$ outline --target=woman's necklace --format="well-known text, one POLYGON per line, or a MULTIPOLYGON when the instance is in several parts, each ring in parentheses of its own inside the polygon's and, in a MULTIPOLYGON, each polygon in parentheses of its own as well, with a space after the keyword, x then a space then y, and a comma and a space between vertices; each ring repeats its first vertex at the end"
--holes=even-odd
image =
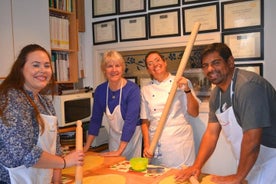
POLYGON ((116 98, 115 94, 116 93, 112 91, 112 99, 115 99, 116 98))
MULTIPOLYGON (((118 89, 114 89, 116 90, 114 91, 110 88, 112 99, 115 99, 116 97, 116 92, 118 89)), ((120 81, 120 88, 119 89, 121 89, 122 83, 122 78, 120 81)))

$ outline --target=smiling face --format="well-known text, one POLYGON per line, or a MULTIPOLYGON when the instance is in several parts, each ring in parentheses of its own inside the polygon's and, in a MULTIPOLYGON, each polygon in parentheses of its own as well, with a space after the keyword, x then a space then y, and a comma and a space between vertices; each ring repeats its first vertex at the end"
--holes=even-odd
POLYGON ((107 61, 105 66, 105 70, 104 72, 106 77, 109 82, 119 82, 121 79, 123 75, 123 68, 121 64, 121 62, 111 59, 112 60, 107 61))
POLYGON ((211 52, 202 58, 202 69, 205 75, 211 83, 212 83, 220 87, 223 91, 227 89, 228 86, 231 82, 232 77, 234 69, 234 59, 231 55, 226 61, 220 56, 218 52, 211 52))
POLYGON ((146 61, 147 69, 150 75, 155 79, 160 81, 164 80, 167 76, 167 64, 158 53, 151 53, 146 59, 146 61))
POLYGON ((22 70, 23 75, 25 80, 24 87, 28 90, 32 91, 33 93, 37 93, 47 86, 47 85, 50 80, 52 75, 51 62, 48 56, 45 52, 39 50, 30 53, 27 55, 26 62, 22 70))

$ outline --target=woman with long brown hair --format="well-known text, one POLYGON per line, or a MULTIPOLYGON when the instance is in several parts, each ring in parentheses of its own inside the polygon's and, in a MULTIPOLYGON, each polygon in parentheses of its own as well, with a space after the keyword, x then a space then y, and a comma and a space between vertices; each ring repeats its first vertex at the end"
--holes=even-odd
POLYGON ((67 167, 78 165, 82 165, 84 156, 83 152, 74 152, 61 158, 62 153, 58 135, 57 122, 54 108, 50 100, 41 92, 49 88, 53 95, 53 88, 54 82, 51 64, 51 58, 48 52, 42 47, 36 44, 31 44, 24 47, 13 65, 11 70, 7 77, 0 86, 0 178, 0 183, 18 183, 35 184, 61 183, 61 169, 67 167))

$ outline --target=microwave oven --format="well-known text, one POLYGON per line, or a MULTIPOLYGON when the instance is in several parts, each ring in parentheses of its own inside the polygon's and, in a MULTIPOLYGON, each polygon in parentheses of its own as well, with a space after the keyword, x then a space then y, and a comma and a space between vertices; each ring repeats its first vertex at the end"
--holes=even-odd
POLYGON ((89 122, 92 114, 93 101, 92 92, 88 92, 71 94, 63 95, 55 95, 52 101, 53 104, 55 109, 58 120, 58 126, 60 127, 64 127, 68 126, 75 125, 77 120, 81 120, 83 122, 89 122))

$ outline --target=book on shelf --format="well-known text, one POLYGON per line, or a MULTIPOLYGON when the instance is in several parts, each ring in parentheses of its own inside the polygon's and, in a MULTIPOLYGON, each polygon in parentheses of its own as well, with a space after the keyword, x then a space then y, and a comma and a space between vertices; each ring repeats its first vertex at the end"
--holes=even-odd
POLYGON ((62 49, 69 50, 69 20, 65 17, 59 17, 54 15, 50 15, 50 34, 51 48, 58 49, 62 49))
POLYGON ((53 71, 55 78, 56 81, 68 81, 70 79, 69 64, 69 58, 68 53, 62 52, 52 52, 52 61, 53 71))
POLYGON ((73 5, 72 0, 49 0, 49 7, 51 8, 55 8, 61 10, 72 12, 73 7, 71 6, 73 5))

